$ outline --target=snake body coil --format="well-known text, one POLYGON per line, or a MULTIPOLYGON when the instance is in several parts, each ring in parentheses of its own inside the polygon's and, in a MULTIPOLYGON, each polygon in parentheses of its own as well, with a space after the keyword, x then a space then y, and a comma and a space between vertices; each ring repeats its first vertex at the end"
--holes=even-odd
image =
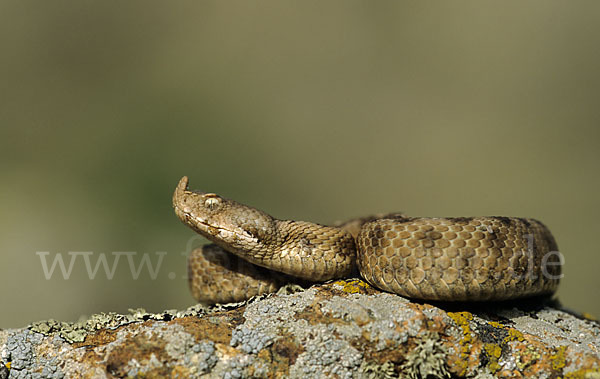
POLYGON ((193 250, 188 262, 190 286, 195 299, 207 303, 238 301, 263 293, 272 292, 292 277, 312 281, 322 281, 350 276, 356 268, 369 283, 383 290, 410 297, 431 300, 458 301, 499 300, 553 293, 557 288, 561 271, 562 260, 551 232, 541 222, 531 219, 504 217, 445 218, 412 218, 399 215, 392 215, 350 222, 339 227, 325 226, 307 222, 278 220, 261 211, 211 193, 188 191, 188 177, 182 177, 172 198, 175 212, 184 223, 216 244, 193 250))

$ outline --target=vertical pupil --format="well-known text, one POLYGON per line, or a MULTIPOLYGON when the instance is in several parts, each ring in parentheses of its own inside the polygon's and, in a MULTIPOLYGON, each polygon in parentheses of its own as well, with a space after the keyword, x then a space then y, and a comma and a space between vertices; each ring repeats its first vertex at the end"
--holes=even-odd
POLYGON ((211 210, 215 208, 218 203, 218 200, 214 198, 208 198, 206 201, 206 206, 211 210))

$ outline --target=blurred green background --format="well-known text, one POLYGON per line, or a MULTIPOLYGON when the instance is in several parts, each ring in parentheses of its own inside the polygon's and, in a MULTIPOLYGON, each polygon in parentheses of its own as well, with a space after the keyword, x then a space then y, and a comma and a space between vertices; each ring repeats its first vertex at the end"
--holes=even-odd
POLYGON ((75 320, 81 315, 140 307, 153 311, 193 305, 185 277, 185 246, 202 242, 176 219, 171 207, 171 193, 181 176, 189 175, 192 188, 214 192, 260 208, 278 217, 325 223, 369 213, 401 210, 409 214, 429 216, 508 215, 539 218, 551 228, 566 259, 559 297, 566 306, 600 316, 598 234, 600 131, 600 2, 531 1, 527 2, 316 2, 219 2, 103 1, 94 0, 74 2, 0 1, 0 158, 0 288, 2 292, 0 327, 18 327, 39 319, 75 320), (74 262, 72 275, 65 281, 57 266, 51 280, 46 280, 38 252, 48 252, 49 265, 58 253, 69 263, 69 252, 92 252, 92 265, 105 253, 111 266, 116 252, 136 252, 136 266, 146 253, 155 267, 160 258, 155 252, 166 252, 154 280, 145 268, 136 280, 123 256, 111 280, 101 269, 91 281, 81 255, 74 262))

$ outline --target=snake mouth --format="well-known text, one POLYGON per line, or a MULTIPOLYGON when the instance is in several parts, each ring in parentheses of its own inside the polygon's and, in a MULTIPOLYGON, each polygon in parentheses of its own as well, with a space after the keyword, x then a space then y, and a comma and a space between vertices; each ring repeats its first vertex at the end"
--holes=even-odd
POLYGON ((235 241, 246 241, 246 243, 256 243, 257 239, 244 232, 237 231, 221 226, 217 226, 208 222, 208 221, 197 216, 193 212, 189 213, 184 211, 180 208, 176 207, 176 212, 178 216, 183 222, 186 225, 206 238, 222 246, 227 250, 231 250, 231 243, 235 241))
POLYGON ((233 232, 225 228, 218 226, 213 225, 202 218, 196 215, 190 207, 182 207, 178 204, 174 202, 174 208, 176 214, 183 223, 197 232, 201 234, 207 238, 214 240, 219 235, 223 233, 227 233, 232 234, 233 232))

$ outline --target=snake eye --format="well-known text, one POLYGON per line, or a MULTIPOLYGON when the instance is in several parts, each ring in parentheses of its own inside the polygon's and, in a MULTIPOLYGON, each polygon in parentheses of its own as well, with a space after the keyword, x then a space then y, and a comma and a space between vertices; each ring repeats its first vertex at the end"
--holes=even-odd
POLYGON ((220 198, 216 197, 208 197, 205 201, 205 205, 209 210, 213 211, 217 209, 221 202, 220 198))

